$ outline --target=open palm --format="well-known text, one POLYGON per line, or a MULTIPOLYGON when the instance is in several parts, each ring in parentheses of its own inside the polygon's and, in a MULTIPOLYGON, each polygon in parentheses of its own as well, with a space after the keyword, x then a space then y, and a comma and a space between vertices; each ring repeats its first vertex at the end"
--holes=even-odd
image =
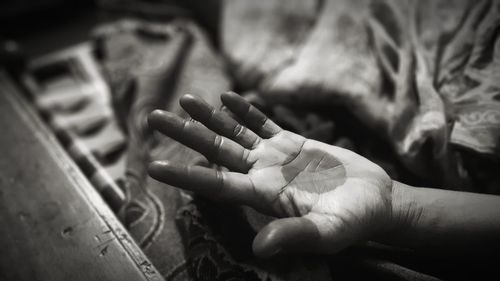
POLYGON ((221 97, 223 103, 240 123, 223 111, 216 110, 200 98, 188 95, 181 98, 181 106, 197 121, 183 119, 172 113, 156 110, 149 117, 149 126, 202 153, 210 160, 228 168, 228 172, 197 166, 184 166, 166 161, 157 161, 152 163, 149 170, 151 176, 166 183, 216 199, 250 206, 261 212, 280 218, 272 222, 259 232, 254 241, 254 250, 257 255, 270 256, 279 252, 290 251, 333 253, 361 240, 366 239, 384 229, 391 217, 391 201, 392 181, 383 169, 361 156, 348 150, 312 140, 282 129, 237 94, 225 93, 221 97))

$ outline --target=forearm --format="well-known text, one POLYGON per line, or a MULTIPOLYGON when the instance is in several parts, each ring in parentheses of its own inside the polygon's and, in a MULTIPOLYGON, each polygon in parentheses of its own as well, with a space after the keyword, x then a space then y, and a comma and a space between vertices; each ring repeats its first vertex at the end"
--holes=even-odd
POLYGON ((394 181, 392 197, 393 207, 393 231, 394 235, 391 244, 426 251, 462 252, 477 253, 492 252, 500 249, 500 196, 488 195, 427 188, 416 188, 394 181))

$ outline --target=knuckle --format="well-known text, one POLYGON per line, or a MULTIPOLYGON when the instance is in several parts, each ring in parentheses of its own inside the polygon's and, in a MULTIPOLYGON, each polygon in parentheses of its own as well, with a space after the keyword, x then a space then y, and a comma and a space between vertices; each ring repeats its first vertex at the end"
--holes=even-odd
POLYGON ((232 137, 235 138, 237 138, 241 136, 245 130, 245 126, 244 128, 241 124, 237 124, 234 128, 232 133, 232 137))
POLYGON ((215 117, 215 116, 217 113, 216 109, 215 108, 211 108, 209 115, 207 119, 208 124, 209 123, 212 123, 214 121, 215 117))
POLYGON ((212 157, 213 155, 213 160, 217 160, 221 149, 223 144, 223 138, 219 135, 215 135, 215 137, 213 143, 213 150, 212 157))

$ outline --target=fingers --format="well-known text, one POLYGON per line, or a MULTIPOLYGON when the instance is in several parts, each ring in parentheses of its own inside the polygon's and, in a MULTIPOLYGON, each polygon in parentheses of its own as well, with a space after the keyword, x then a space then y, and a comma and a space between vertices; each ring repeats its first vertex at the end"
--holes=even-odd
POLYGON ((240 144, 246 148, 252 148, 261 139, 256 134, 240 124, 226 113, 216 109, 199 97, 191 95, 184 95, 180 100, 181 105, 192 118, 201 122, 208 128, 221 135, 229 138, 240 144))
POLYGON ((249 103, 243 98, 237 94, 232 92, 227 92, 221 95, 221 99, 224 105, 246 124, 249 128, 255 132, 260 136, 264 138, 269 138, 279 133, 282 129, 265 115, 260 111, 249 103))
POLYGON ((247 160, 249 151, 233 141, 229 139, 216 134, 197 122, 185 120, 172 113, 160 110, 155 110, 149 115, 148 122, 151 127, 193 149, 203 154, 209 161, 217 163, 235 171, 247 172, 251 165, 247 160))
POLYGON ((165 161, 155 161, 150 164, 148 170, 150 176, 157 180, 171 185, 176 187, 195 192, 201 195, 215 199, 228 201, 234 203, 246 204, 252 197, 252 187, 250 179, 246 175, 232 172, 224 172, 200 166, 188 166, 175 164, 165 161))

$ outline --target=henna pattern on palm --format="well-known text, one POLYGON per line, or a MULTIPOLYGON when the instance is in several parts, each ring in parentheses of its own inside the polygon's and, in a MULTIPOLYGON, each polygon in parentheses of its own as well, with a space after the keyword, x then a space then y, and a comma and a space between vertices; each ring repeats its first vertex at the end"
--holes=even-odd
POLYGON ((348 150, 312 140, 282 129, 236 93, 225 93, 221 97, 223 103, 234 117, 223 111, 216 110, 198 97, 187 95, 181 99, 181 104, 194 120, 184 120, 172 113, 157 110, 149 115, 149 126, 203 154, 211 161, 227 167, 230 171, 223 171, 197 166, 184 166, 166 161, 157 161, 150 164, 149 173, 154 178, 177 187, 193 191, 216 200, 248 205, 259 211, 279 218, 269 224, 258 233, 254 241, 254 251, 257 255, 265 257, 281 252, 310 252, 333 253, 383 230, 392 214, 391 200, 392 181, 383 169, 361 156, 348 150))

